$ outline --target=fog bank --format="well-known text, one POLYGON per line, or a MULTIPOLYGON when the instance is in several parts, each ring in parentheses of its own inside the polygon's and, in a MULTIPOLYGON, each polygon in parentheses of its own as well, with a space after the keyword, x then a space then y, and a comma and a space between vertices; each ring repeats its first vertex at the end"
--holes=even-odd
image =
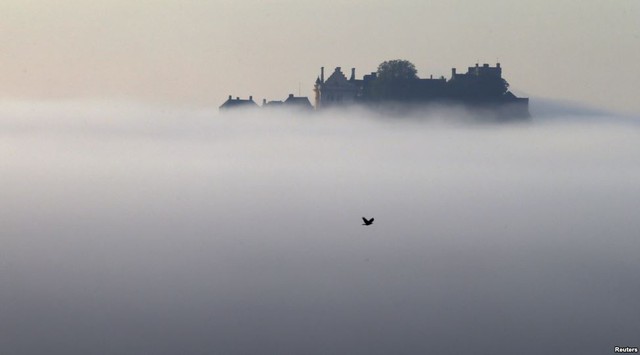
POLYGON ((450 113, 434 112, 426 119, 384 119, 360 112, 306 116, 287 114, 220 116, 214 112, 150 108, 131 104, 71 103, 5 104, 0 111, 1 252, 0 263, 0 352, 8 354, 359 354, 558 353, 611 354, 614 346, 638 346, 640 268, 637 212, 640 205, 640 131, 636 121, 603 116, 583 121, 567 116, 550 115, 521 124, 469 124, 469 117, 449 117, 450 113), (361 216, 376 218, 373 226, 362 227, 361 216))

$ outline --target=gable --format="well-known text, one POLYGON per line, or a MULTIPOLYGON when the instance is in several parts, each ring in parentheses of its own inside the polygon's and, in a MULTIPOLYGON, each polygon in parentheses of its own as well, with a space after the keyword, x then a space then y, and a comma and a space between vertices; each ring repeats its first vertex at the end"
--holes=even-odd
POLYGON ((356 89, 356 87, 348 81, 346 77, 342 72, 340 67, 337 67, 335 70, 324 83, 323 86, 325 88, 333 88, 356 89))

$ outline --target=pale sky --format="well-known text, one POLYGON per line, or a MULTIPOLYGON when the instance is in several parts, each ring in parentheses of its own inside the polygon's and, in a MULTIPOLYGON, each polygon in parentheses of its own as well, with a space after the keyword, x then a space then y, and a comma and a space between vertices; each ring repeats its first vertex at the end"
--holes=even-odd
POLYGON ((290 93, 311 96, 313 83, 322 65, 330 71, 340 65, 346 72, 356 66, 358 77, 375 70, 380 62, 391 59, 408 59, 416 65, 420 77, 449 75, 452 67, 462 69, 473 64, 502 62, 504 76, 516 93, 535 98, 549 98, 574 101, 591 106, 627 113, 640 113, 639 89, 640 72, 640 0, 626 0, 445 1, 403 0, 386 1, 306 0, 185 1, 155 1, 5 0, 0 3, 0 100, 43 100, 78 99, 123 100, 215 108, 229 95, 283 100, 290 93))

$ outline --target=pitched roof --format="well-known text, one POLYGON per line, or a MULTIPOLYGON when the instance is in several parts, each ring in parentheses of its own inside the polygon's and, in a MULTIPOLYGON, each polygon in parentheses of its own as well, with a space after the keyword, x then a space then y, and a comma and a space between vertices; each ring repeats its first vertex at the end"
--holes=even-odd
POLYGON ((288 98, 284 101, 284 104, 288 106, 294 106, 302 108, 307 108, 312 109, 313 107, 310 102, 308 98, 309 97, 296 97, 292 94, 290 94, 288 98))
POLYGON ((258 106, 253 100, 251 95, 248 99, 241 99, 237 96, 234 100, 230 94, 228 100, 223 103, 223 104, 218 108, 222 110, 236 108, 247 108, 258 107, 258 106))
POLYGON ((341 70, 341 67, 336 67, 333 73, 329 77, 323 84, 324 87, 339 87, 347 89, 356 89, 356 86, 349 82, 344 74, 341 70))

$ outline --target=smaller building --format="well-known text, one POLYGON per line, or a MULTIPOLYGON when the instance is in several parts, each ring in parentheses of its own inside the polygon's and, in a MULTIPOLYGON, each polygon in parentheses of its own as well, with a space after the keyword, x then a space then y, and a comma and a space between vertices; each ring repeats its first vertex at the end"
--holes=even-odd
POLYGON ((288 98, 283 103, 284 107, 300 110, 307 110, 309 111, 313 110, 313 106, 311 104, 308 98, 309 97, 297 97, 292 94, 289 94, 288 98))
POLYGON ((261 108, 266 109, 274 109, 278 110, 285 109, 291 110, 312 111, 313 107, 309 101, 308 97, 297 97, 292 94, 288 94, 290 95, 283 101, 276 100, 268 101, 264 98, 263 100, 261 108))
POLYGON ((262 104, 261 108, 272 109, 276 108, 274 109, 282 108, 282 105, 285 103, 282 101, 276 100, 268 101, 265 99, 264 98, 262 104))
POLYGON ((221 112, 238 109, 247 109, 258 108, 259 106, 253 101, 253 97, 251 96, 247 99, 240 99, 239 97, 233 98, 232 95, 229 95, 228 100, 223 103, 219 108, 221 112))

